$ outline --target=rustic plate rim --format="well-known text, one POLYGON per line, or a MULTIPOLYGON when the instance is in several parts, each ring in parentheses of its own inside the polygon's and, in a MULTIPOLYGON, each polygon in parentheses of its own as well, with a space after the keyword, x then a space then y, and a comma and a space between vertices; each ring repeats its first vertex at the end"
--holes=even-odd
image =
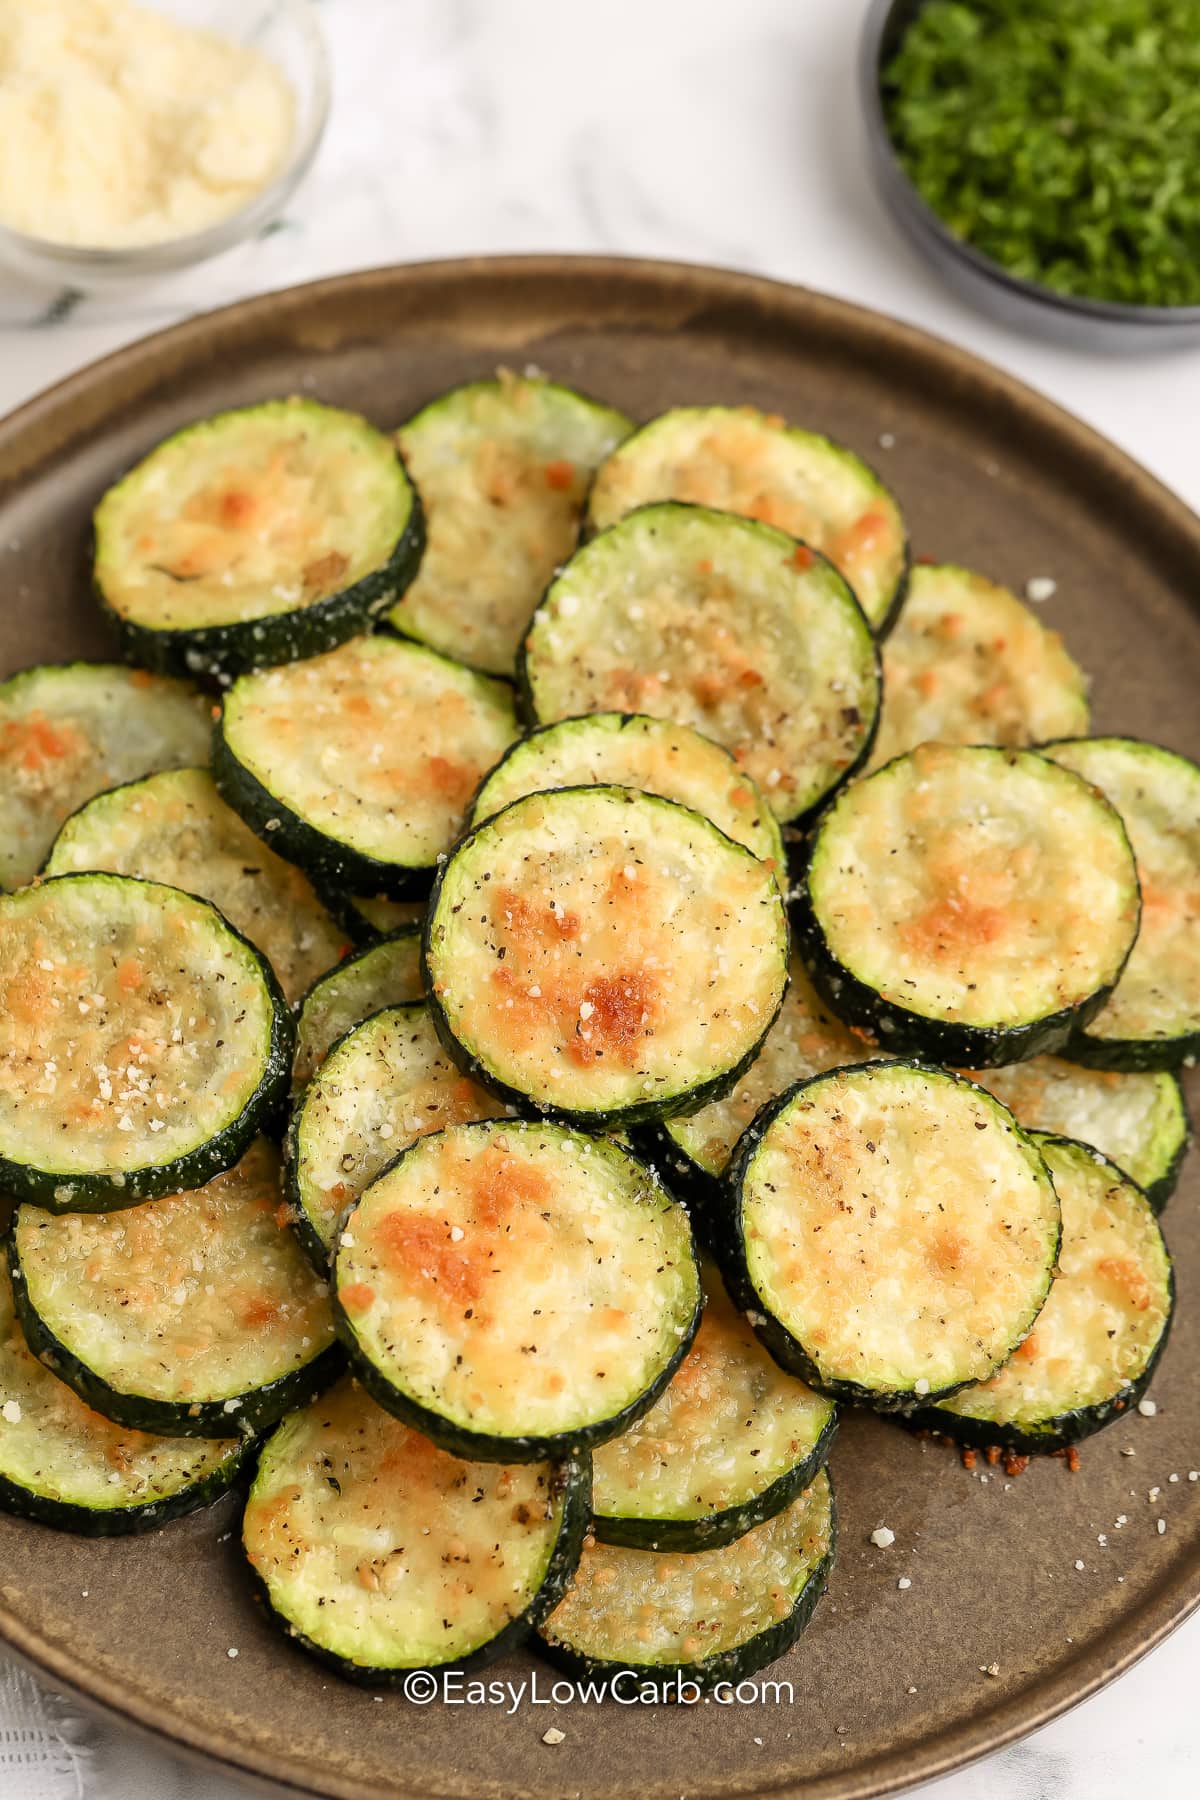
MULTIPOLYGON (((935 334, 850 301, 781 280, 711 265, 637 257, 535 254, 436 259, 374 267, 253 295, 145 335, 61 379, 0 418, 0 453, 31 436, 36 444, 44 424, 90 393, 172 351, 183 361, 210 347, 213 339, 293 307, 297 312, 374 289, 522 278, 673 285, 692 306, 756 306, 781 322, 840 331, 953 376, 1069 444, 1074 457, 1118 480, 1129 499, 1153 514, 1160 537, 1166 527, 1183 559, 1200 562, 1200 519, 1180 496, 1097 430, 1005 370, 935 334)), ((879 1753, 857 1771, 744 1789, 749 1800, 876 1800, 952 1773, 1038 1730, 1128 1671, 1200 1607, 1200 1542, 1150 1593, 1053 1676, 1028 1685, 964 1724, 941 1729, 915 1750, 879 1753)), ((108 1718, 207 1766, 273 1791, 336 1800, 396 1800, 400 1790, 330 1774, 315 1787, 302 1761, 240 1744, 235 1730, 201 1727, 142 1697, 15 1618, 0 1593, 0 1643, 23 1663, 108 1718)), ((429 1790, 409 1789, 409 1800, 427 1800, 429 1790)))

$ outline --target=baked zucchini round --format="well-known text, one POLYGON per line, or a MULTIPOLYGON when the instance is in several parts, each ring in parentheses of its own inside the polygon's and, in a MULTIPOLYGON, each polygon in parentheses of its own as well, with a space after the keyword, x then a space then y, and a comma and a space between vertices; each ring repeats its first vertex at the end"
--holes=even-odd
POLYGON ((1154 1214, 1142 1192, 1113 1164, 1085 1144, 1050 1136, 1035 1138, 1052 1175, 1062 1208, 1063 1231, 1056 1275, 1036 1325, 1004 1367, 984 1383, 967 1388, 921 1416, 920 1422, 968 1443, 1006 1446, 1021 1452, 1052 1451, 1091 1435, 1136 1403, 1148 1384, 1169 1332, 1174 1300, 1171 1262, 1154 1214))
POLYGON ((589 784, 627 786, 680 802, 712 820, 720 829, 783 875, 785 864, 781 829, 761 790, 726 750, 687 725, 645 715, 612 712, 590 714, 540 727, 513 745, 484 780, 467 817, 471 828, 526 794, 589 784))
POLYGON ((269 1615, 288 1638, 353 1681, 370 1686, 392 1686, 413 1668, 477 1668, 520 1644, 561 1598, 578 1560, 587 1514, 589 1472, 586 1457, 513 1465, 460 1461, 376 1406, 357 1384, 347 1378, 280 1425, 263 1449, 242 1522, 242 1545, 269 1615))
POLYGON ((908 1410, 990 1376, 1018 1347, 1036 1320, 1050 1286, 1060 1239, 1059 1205, 1049 1172, 1036 1146, 993 1095, 948 1071, 897 1061, 834 1070, 797 1085, 764 1109, 741 1141, 729 1177, 734 1198, 733 1225, 717 1244, 731 1292, 776 1360, 824 1393, 888 1411, 908 1410))
POLYGON ((95 512, 95 589, 128 658, 152 669, 225 683, 247 669, 326 652, 364 629, 404 591, 420 561, 424 535, 420 503, 390 440, 356 415, 306 399, 292 398, 225 412, 177 432, 158 446, 106 493, 95 512))
POLYGON ((759 785, 780 822, 800 822, 863 764, 872 746, 881 701, 878 651, 861 609, 845 580, 827 559, 773 527, 700 506, 666 503, 643 508, 584 545, 555 577, 534 616, 524 643, 518 677, 530 719, 545 723, 595 711, 631 711, 690 724, 726 748, 759 785))
POLYGON ((215 1501, 233 1485, 253 1448, 244 1436, 209 1440, 155 1436, 114 1425, 84 1403, 30 1351, 15 1315, 5 1254, 0 1256, 0 1510, 53 1527, 97 1538, 149 1530, 215 1501))
POLYGON ((826 1587, 833 1562, 836 1532, 833 1491, 824 1469, 790 1505, 730 1544, 689 1554, 667 1554, 598 1542, 585 1548, 573 1581, 563 1601, 538 1630, 540 1646, 551 1660, 580 1681, 603 1677, 619 1683, 619 1697, 628 1704, 636 1698, 657 1701, 676 1698, 676 1683, 690 1683, 702 1691, 740 1682, 782 1656, 802 1633, 826 1587))
POLYGON ((1050 738, 1087 732, 1089 719, 1086 678, 1066 650, 1059 632, 1049 629, 1014 593, 970 570, 951 564, 920 564, 912 570, 901 616, 883 648, 884 702, 871 764, 875 768, 924 742, 1026 746, 1050 738))
POLYGON ((208 902, 158 884, 118 875, 91 873, 57 877, 0 899, 0 1189, 53 1210, 106 1210, 204 1183, 236 1162, 285 1096, 293 1042, 293 1023, 278 984, 263 958, 208 902))
POLYGON ((226 695, 213 752, 214 774, 225 798, 278 853, 305 869, 322 890, 340 885, 360 894, 378 890, 397 899, 426 892, 438 859, 450 848, 478 782, 518 734, 510 690, 505 684, 474 673, 416 644, 377 635, 358 638, 323 656, 242 676, 226 695))
POLYGON ((678 407, 650 421, 620 446, 599 469, 589 499, 586 525, 594 531, 604 530, 636 507, 667 499, 696 503, 742 515, 776 526, 818 549, 840 568, 876 632, 887 631, 904 597, 909 558, 905 527, 896 501, 873 470, 851 450, 815 433, 787 426, 781 418, 746 407, 678 407))
POLYGON ((813 1481, 830 1448, 836 1428, 834 1403, 776 1365, 731 1302, 714 1266, 701 1266, 706 1306, 691 1350, 654 1406, 618 1438, 596 1448, 593 1459, 592 1513, 595 1535, 602 1540, 641 1549, 696 1551, 728 1544, 784 1508, 813 1481))
POLYGON ((511 804, 464 839, 439 872, 426 922, 426 982, 437 1030, 459 1065, 505 1099, 593 1125, 619 1127, 687 1108, 728 1089, 755 1054, 777 1011, 786 985, 787 929, 783 900, 770 869, 702 816, 669 800, 625 788, 591 786, 534 794, 511 804))
POLYGON ((14 1303, 31 1350, 94 1409, 118 1424, 190 1438, 257 1433, 327 1384, 339 1362, 326 1286, 310 1269, 288 1227, 277 1151, 261 1138, 235 1167, 202 1187, 108 1215, 53 1214, 27 1204, 16 1211, 10 1250, 14 1303))
POLYGON ((884 1050, 917 1054, 952 1064, 985 1069, 1056 1049, 1099 1012, 1120 975, 1138 931, 1139 889, 1133 857, 1121 820, 1102 795, 1043 756, 1021 750, 929 744, 898 758, 840 796, 814 832, 796 906, 797 943, 818 989, 844 1020, 875 1032, 884 1050))
POLYGON ((424 1004, 418 1001, 377 1011, 342 1037, 310 1082, 294 1114, 288 1134, 287 1185, 297 1231, 318 1269, 327 1267, 339 1220, 387 1164, 419 1137, 453 1124, 496 1117, 504 1111, 502 1104, 462 1073, 445 1055, 424 1004))
POLYGON ((96 797, 71 816, 57 836, 44 870, 50 876, 97 870, 145 878, 208 899, 268 960, 288 1001, 295 1003, 318 975, 330 968, 346 947, 345 937, 301 871, 275 854, 222 799, 207 769, 191 768, 155 774, 96 797))
POLYGON ((212 733, 208 704, 191 686, 116 665, 79 663, 33 666, 0 682, 0 889, 20 887, 35 877, 62 823, 79 807, 101 791, 158 770, 206 762, 212 733))
POLYGON ((1142 890, 1142 918, 1138 939, 1111 999, 1097 1016, 1079 1023, 1066 1053, 1073 1059, 1102 1069, 1174 1069, 1200 1055, 1200 766, 1173 752, 1130 738, 1107 737, 1055 743, 1045 753, 1102 792, 1121 815, 1132 844, 1142 890))
POLYGON ((393 628, 469 665, 494 674, 512 674, 521 637, 553 572, 575 549, 583 500, 595 468, 632 427, 626 416, 556 383, 502 371, 496 379, 472 382, 439 396, 400 428, 396 438, 426 507, 428 539, 419 574, 387 617, 393 628))
POLYGON ((419 1001, 423 994, 420 963, 420 928, 413 923, 367 945, 317 978, 301 1001, 297 1016, 296 1046, 292 1071, 293 1095, 305 1087, 339 1038, 372 1014, 389 1006, 419 1001))
POLYGON ((1007 1105, 1024 1129, 1081 1140, 1115 1163, 1141 1188, 1156 1211, 1162 1209, 1173 1192, 1192 1134, 1180 1080, 1170 1072, 1125 1073, 1090 1068, 1048 1056, 982 1073, 974 1077, 1007 1105))
POLYGON ((365 1191, 341 1232, 335 1265, 335 1315, 355 1371, 377 1402, 454 1454, 491 1461, 538 1461, 599 1443, 620 1433, 654 1403, 686 1353, 699 1322, 702 1294, 687 1214, 664 1191, 651 1170, 609 1139, 588 1137, 554 1124, 504 1121, 460 1125, 420 1139, 365 1191))

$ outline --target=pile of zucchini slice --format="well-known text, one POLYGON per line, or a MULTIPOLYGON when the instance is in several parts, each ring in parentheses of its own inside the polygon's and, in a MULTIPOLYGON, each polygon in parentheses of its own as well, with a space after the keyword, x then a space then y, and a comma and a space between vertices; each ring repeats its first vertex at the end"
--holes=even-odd
POLYGON ((1190 1140, 1179 1070, 1200 1048, 1200 769, 1176 752, 1122 736, 1090 737, 1086 679, 1062 643, 1013 593, 964 567, 911 560, 898 502, 852 450, 751 407, 681 406, 646 424, 547 379, 501 373, 434 399, 393 435, 329 403, 276 400, 196 423, 151 451, 97 505, 94 584, 130 664, 35 667, 0 681, 0 1182, 13 1207, 0 1265, 0 1508, 97 1537, 155 1527, 249 1483, 240 1535, 253 1588, 286 1636, 351 1679, 383 1688, 416 1668, 473 1667, 528 1639, 575 1676, 737 1681, 790 1648, 830 1579, 837 1529, 828 1460, 841 1405, 858 1405, 971 1446, 1060 1451, 1120 1416, 1145 1390, 1168 1338, 1175 1292, 1160 1220, 1190 1140))

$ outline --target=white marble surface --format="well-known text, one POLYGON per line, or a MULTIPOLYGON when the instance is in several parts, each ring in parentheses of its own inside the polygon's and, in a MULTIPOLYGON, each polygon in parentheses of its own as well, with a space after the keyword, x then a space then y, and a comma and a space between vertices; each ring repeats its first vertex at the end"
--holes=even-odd
MULTIPOLYGON (((190 313, 255 292, 358 266, 467 253, 542 250, 647 254, 731 265, 817 286, 890 312, 961 342, 1017 373, 1110 435, 1199 508, 1200 353, 1119 362, 1031 342, 975 315, 939 287, 888 223, 867 183, 852 71, 865 0, 617 0, 586 9, 563 0, 322 0, 337 90, 330 132, 315 171, 290 208, 285 229, 150 291, 78 302, 0 282, 0 412, 110 349, 190 313)), ((1195 1700, 1200 1618, 1195 1619, 1119 1684, 1029 1740, 951 1779, 937 1791, 970 1800, 1125 1800, 1136 1789, 1170 1800, 1196 1793, 1200 1735, 1195 1700)), ((107 1726, 87 1725, 81 1796, 87 1800, 234 1800, 247 1791, 107 1726)), ((19 1783, 2 1800, 25 1800, 19 1783)))

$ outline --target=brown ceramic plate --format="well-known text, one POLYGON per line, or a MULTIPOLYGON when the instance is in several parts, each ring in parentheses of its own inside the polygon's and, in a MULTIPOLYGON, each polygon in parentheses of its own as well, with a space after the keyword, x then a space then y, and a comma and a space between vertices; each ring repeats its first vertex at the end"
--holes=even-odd
MULTIPOLYGON (((862 1800, 944 1772, 1033 1728, 1099 1687, 1166 1635, 1200 1599, 1200 1484, 1167 1480, 1196 1463, 1200 1431, 1200 1180, 1190 1167, 1165 1219, 1178 1270, 1178 1324, 1154 1387, 1158 1416, 1121 1423, 1084 1447, 1078 1474, 1049 1459, 1009 1483, 998 1470, 969 1475, 954 1456, 866 1415, 847 1418, 833 1460, 841 1503, 841 1550, 829 1595, 797 1649, 770 1673, 793 1685, 793 1701, 724 1707, 523 1706, 516 1712, 373 1700, 291 1651, 256 1614, 240 1577, 232 1503, 147 1538, 94 1544, 0 1517, 0 1636, 37 1668, 115 1714, 234 1770, 308 1792, 357 1800, 584 1795, 593 1800, 800 1794, 807 1800, 862 1800), (886 1552, 868 1540, 885 1523, 897 1536, 886 1552), (552 1723, 567 1734, 554 1749, 540 1741, 552 1723)), ((1200 755, 1200 521, 1113 448, 1013 380, 920 333, 827 298, 735 275, 646 263, 558 258, 469 262, 377 271, 251 301, 152 338, 73 378, 0 425, 0 667, 105 650, 84 574, 89 507, 117 473, 171 429, 218 408, 304 389, 392 424, 446 385, 507 365, 534 363, 643 417, 681 401, 752 402, 834 434, 883 466, 910 519, 916 553, 973 564, 1020 589, 1030 575, 1054 575, 1059 591, 1046 612, 1093 675, 1096 726, 1143 734, 1200 755)), ((502 1670, 520 1679, 536 1666, 521 1656, 502 1670)))

